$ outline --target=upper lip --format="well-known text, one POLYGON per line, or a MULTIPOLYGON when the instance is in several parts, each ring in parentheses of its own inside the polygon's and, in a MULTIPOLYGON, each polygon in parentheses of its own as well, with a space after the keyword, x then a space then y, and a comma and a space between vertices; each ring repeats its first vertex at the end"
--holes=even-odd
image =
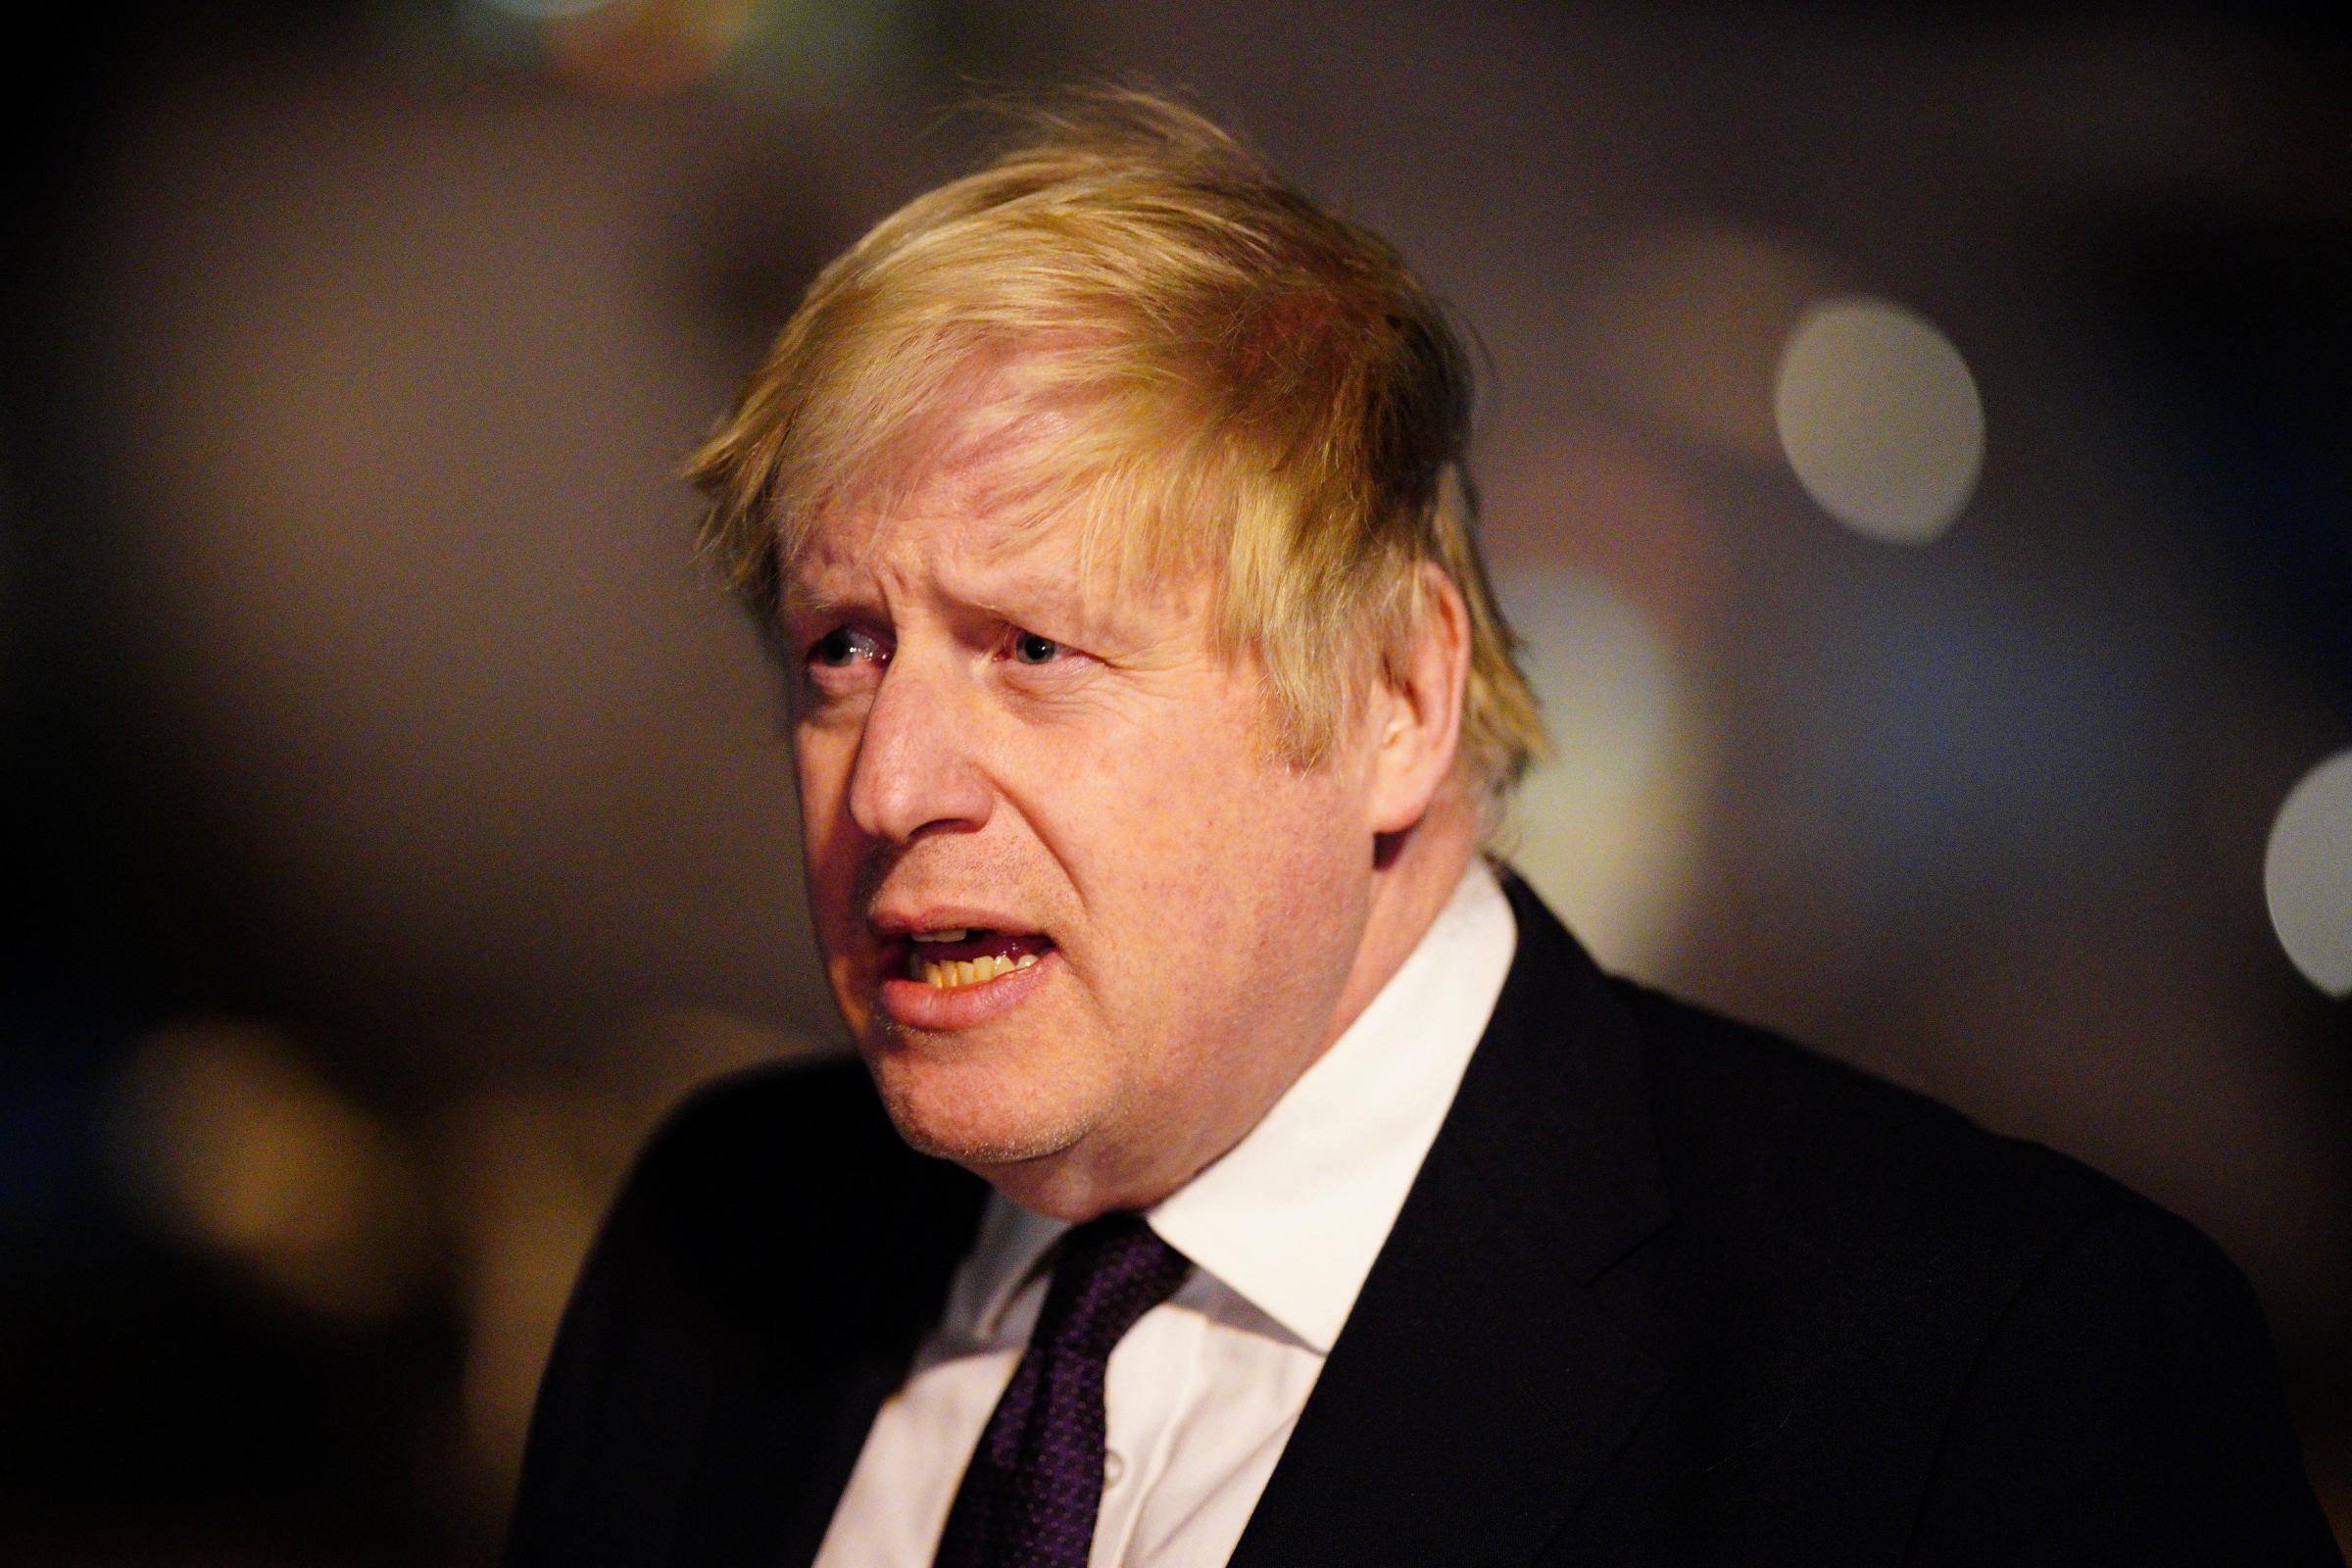
POLYGON ((893 941, 920 932, 961 929, 981 929, 1025 934, 1040 930, 1013 914, 977 906, 937 905, 914 908, 895 907, 876 909, 869 916, 869 928, 880 940, 893 941))

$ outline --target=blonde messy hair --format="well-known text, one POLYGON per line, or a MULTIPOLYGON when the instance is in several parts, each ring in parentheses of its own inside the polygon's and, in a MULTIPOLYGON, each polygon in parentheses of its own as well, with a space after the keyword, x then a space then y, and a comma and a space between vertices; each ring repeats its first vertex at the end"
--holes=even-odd
POLYGON ((1436 563, 1468 605, 1472 646, 1461 764, 1474 782, 1499 795, 1544 748, 1540 719, 1475 547, 1465 457, 1473 385, 1466 355, 1444 311, 1383 239, 1306 199, 1217 125, 1157 96, 1118 89, 1064 97, 1026 113, 1028 134, 981 170, 913 199, 818 274, 732 412, 686 469, 710 499, 703 538, 761 624, 772 627, 786 569, 829 507, 880 485, 956 397, 983 390, 981 422, 1005 431, 1041 411, 1065 415, 1023 510, 1081 518, 1093 561, 1108 560, 1128 586, 1187 564, 1212 568, 1220 646, 1257 657, 1285 754, 1306 767, 1323 760, 1369 673, 1396 669, 1424 613, 1421 563, 1436 563))

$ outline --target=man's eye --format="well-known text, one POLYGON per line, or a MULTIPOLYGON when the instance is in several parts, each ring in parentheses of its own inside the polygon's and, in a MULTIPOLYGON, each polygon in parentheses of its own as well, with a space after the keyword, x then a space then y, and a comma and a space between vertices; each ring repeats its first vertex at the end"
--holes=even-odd
POLYGON ((820 638, 811 646, 808 657, 811 663, 832 667, 845 667, 861 660, 877 657, 880 651, 879 646, 871 636, 848 627, 837 627, 820 638))
POLYGON ((1061 654, 1063 648, 1057 642, 1037 634, 1024 632, 1016 634, 1013 644, 1013 656, 1020 663, 1043 664, 1051 662, 1061 654))

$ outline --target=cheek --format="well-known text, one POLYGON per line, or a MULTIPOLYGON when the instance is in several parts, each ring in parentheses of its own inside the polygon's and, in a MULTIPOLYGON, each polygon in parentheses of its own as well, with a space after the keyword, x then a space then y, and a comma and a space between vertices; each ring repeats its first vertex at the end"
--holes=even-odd
POLYGON ((805 823, 812 823, 828 813, 846 784, 847 772, 840 756, 843 749, 833 736, 803 723, 793 731, 792 753, 798 795, 805 823))
POLYGON ((1174 965, 1163 978, 1206 1004, 1225 995, 1256 1006, 1272 993, 1324 987, 1316 945, 1326 931, 1345 928, 1352 888, 1369 876, 1370 837, 1348 832, 1360 810, 1328 776, 1300 777, 1233 744, 1220 748, 1203 745, 1136 772, 1133 787, 1118 800, 1123 831, 1107 838, 1111 851, 1139 873, 1130 883, 1139 924, 1152 933, 1140 947, 1174 965))
POLYGON ((842 749, 825 738, 800 738, 794 747, 805 876, 811 900, 811 913, 822 934, 846 913, 858 871, 859 850, 844 806, 849 769, 838 754, 842 749))

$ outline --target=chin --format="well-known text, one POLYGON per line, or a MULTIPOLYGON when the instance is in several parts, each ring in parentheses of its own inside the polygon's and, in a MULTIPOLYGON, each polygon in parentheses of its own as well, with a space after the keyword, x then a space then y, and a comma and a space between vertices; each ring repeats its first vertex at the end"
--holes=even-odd
POLYGON ((901 1045, 868 1054, 868 1061, 886 1110, 902 1138, 918 1152, 950 1159, 993 1180, 991 1167, 1020 1166, 1051 1159, 1078 1143, 1098 1122, 1084 1096, 1067 1093, 1071 1086, 1027 1081, 1028 1075, 1008 1073, 996 1066, 922 1061, 901 1045))

